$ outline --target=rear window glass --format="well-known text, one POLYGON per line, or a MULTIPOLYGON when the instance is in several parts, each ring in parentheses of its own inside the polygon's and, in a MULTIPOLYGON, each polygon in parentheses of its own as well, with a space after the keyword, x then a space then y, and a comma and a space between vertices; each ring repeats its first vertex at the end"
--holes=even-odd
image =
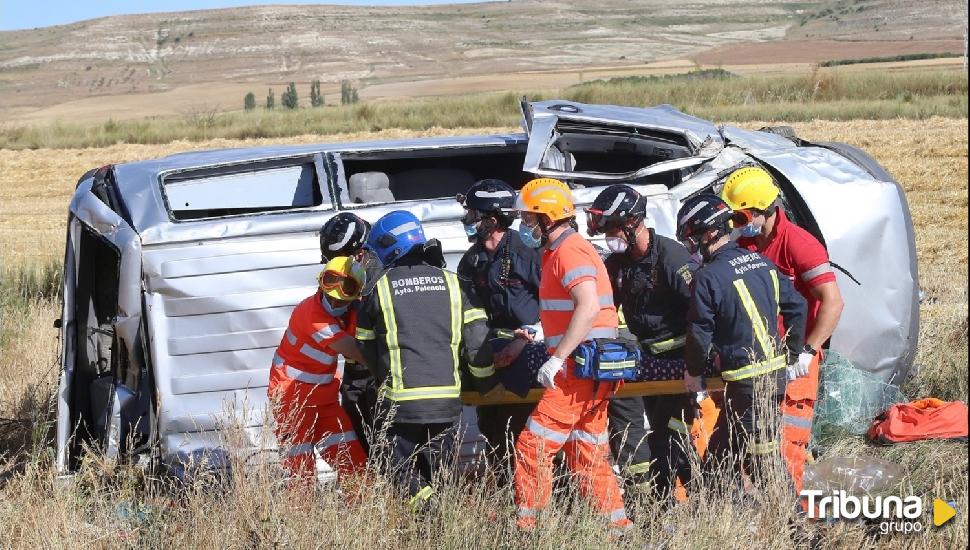
POLYGON ((169 175, 163 179, 163 190, 172 216, 178 220, 185 220, 316 207, 324 203, 314 164, 308 162, 297 165, 283 166, 264 166, 254 165, 200 170, 169 175))

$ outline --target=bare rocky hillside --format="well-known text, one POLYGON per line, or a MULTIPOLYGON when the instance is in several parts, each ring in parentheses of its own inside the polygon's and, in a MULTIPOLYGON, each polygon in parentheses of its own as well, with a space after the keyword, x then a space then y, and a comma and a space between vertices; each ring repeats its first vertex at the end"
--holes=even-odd
MULTIPOLYGON (((926 2, 935 8, 900 8, 918 3, 899 0, 832 1, 726 0, 711 2, 672 0, 585 0, 561 2, 517 1, 413 7, 273 6, 109 17, 38 29, 0 32, 0 116, 12 121, 43 112, 48 119, 72 119, 94 105, 110 116, 112 109, 158 114, 156 106, 212 103, 219 108, 241 108, 242 95, 251 88, 262 103, 267 87, 292 82, 324 81, 324 94, 333 94, 342 79, 354 80, 361 86, 432 79, 595 67, 640 65, 662 59, 684 59, 709 49, 743 43, 781 40, 795 32, 798 38, 831 36, 850 41, 856 35, 842 23, 867 28, 871 17, 885 12, 887 23, 876 23, 880 37, 925 39, 929 34, 906 29, 932 28, 932 38, 962 38, 964 22, 940 14, 960 9, 959 1, 926 2), (143 97, 132 103, 132 93, 143 97)), ((951 47, 930 44, 930 51, 951 47)))

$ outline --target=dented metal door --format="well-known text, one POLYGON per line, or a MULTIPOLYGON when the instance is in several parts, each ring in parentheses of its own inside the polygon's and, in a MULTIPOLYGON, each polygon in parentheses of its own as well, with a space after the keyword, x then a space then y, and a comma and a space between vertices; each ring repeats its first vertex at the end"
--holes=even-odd
POLYGON ((529 142, 523 170, 540 176, 571 180, 589 180, 606 183, 635 181, 651 175, 698 166, 717 155, 723 144, 716 127, 710 123, 681 113, 669 106, 644 108, 592 105, 562 101, 526 102, 521 103, 523 127, 528 132, 529 142), (657 150, 662 159, 666 150, 669 159, 647 165, 628 172, 619 173, 585 170, 576 166, 572 155, 561 146, 561 138, 566 134, 614 135, 619 140, 637 139, 642 138, 658 144, 657 150))

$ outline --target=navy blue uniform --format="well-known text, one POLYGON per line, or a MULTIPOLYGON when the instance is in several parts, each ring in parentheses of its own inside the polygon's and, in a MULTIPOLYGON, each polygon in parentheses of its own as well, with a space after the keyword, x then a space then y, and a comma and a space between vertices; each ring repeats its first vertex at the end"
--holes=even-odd
MULTIPOLYGON (((539 310, 538 291, 540 276, 540 258, 537 250, 526 247, 513 231, 507 231, 493 253, 489 253, 480 242, 475 242, 460 260, 457 270, 459 276, 473 291, 485 308, 491 329, 515 330, 525 325, 533 325, 539 323, 539 310)), ((511 465, 511 454, 514 443, 535 406, 531 404, 484 405, 477 408, 478 424, 480 430, 490 445, 489 460, 499 473, 501 481, 508 481, 506 474, 511 465)), ((522 365, 517 362, 498 373, 500 378, 516 375, 529 376, 529 374, 504 372, 522 365)))
MULTIPOLYGON (((635 260, 628 252, 611 254, 605 261, 612 282, 616 304, 621 310, 628 329, 640 343, 649 366, 649 357, 667 360, 683 360, 687 309, 690 301, 692 274, 698 267, 684 247, 671 239, 656 234, 654 229, 648 228, 650 243, 643 257, 635 260)), ((625 472, 628 483, 639 486, 651 476, 654 480, 653 486, 660 497, 669 496, 675 475, 686 485, 690 480, 690 468, 686 450, 689 445, 689 427, 694 418, 693 395, 684 395, 615 398, 610 402, 609 414, 612 452, 625 472), (649 422, 649 435, 643 421, 645 414, 649 422)))
POLYGON ((630 332, 638 338, 646 351, 655 356, 661 356, 668 352, 680 349, 678 356, 682 356, 686 325, 686 312, 690 299, 692 274, 698 267, 682 245, 673 240, 655 233, 654 229, 648 228, 650 245, 643 257, 635 260, 628 253, 612 254, 605 261, 613 285, 617 306, 623 308, 625 321, 630 332))
POLYGON ((488 314, 491 327, 513 330, 525 325, 532 325, 539 322, 539 306, 538 297, 540 258, 537 250, 526 247, 511 231, 507 231, 494 252, 490 253, 478 242, 474 243, 463 256, 457 268, 458 276, 471 283, 473 289, 488 314))
POLYGON ((774 264, 759 254, 742 249, 731 241, 713 253, 711 260, 695 273, 692 298, 687 320, 686 370, 695 376, 701 375, 711 353, 716 356, 725 385, 723 409, 708 447, 707 464, 713 464, 729 455, 740 458, 735 468, 743 467, 755 478, 761 477, 760 457, 776 452, 779 447, 772 426, 759 426, 758 402, 754 397, 756 381, 763 381, 778 403, 784 395, 788 358, 797 356, 803 345, 807 307, 804 298, 796 291, 788 278, 779 274, 774 264), (783 344, 779 337, 779 314, 788 335, 783 344))

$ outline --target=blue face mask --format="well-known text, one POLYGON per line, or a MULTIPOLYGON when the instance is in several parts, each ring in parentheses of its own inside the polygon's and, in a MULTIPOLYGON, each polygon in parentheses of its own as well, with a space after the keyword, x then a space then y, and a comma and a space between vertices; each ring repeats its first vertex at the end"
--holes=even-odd
POLYGON ((477 225, 473 224, 463 224, 466 235, 470 238, 472 238, 477 236, 478 229, 477 225))
POLYGON ((761 234, 761 226, 756 226, 752 223, 751 223, 741 228, 740 234, 742 237, 751 238, 755 237, 761 234))
POLYGON ((535 229, 537 228, 530 227, 524 224, 520 224, 518 230, 519 237, 526 246, 530 248, 537 249, 541 247, 542 243, 540 238, 535 237, 535 229))
POLYGON ((350 304, 340 307, 334 307, 326 297, 322 295, 321 301, 324 308, 329 314, 335 317, 339 317, 343 315, 348 311, 350 304))

